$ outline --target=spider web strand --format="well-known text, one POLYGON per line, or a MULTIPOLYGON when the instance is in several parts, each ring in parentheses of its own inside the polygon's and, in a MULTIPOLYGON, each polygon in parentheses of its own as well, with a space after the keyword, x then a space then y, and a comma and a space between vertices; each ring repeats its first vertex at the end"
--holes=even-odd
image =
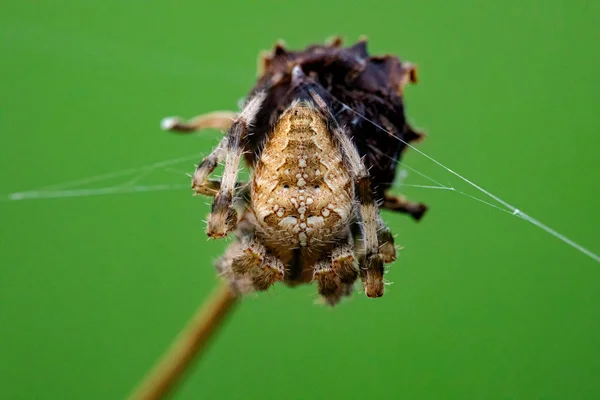
POLYGON ((155 185, 118 186, 101 188, 87 189, 81 189, 38 191, 16 192, 8 195, 1 200, 5 201, 13 201, 30 200, 73 197, 82 197, 117 194, 151 192, 190 189, 190 184, 157 184, 155 185))
MULTIPOLYGON (((509 213, 522 219, 541 229, 596 261, 600 263, 600 256, 572 240, 538 220, 532 217, 509 203, 451 169, 406 141, 394 135, 383 127, 337 99, 335 100, 359 117, 370 123, 374 126, 401 142, 416 152, 466 183, 508 209, 509 213)), ((471 196, 459 191, 452 190, 456 192, 483 202, 489 205, 493 205, 482 200, 471 196)))

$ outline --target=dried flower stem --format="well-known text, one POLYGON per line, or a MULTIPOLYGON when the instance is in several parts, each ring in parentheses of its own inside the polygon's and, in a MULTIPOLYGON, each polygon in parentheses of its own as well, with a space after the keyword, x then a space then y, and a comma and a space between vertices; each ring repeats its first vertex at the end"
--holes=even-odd
POLYGON ((154 400, 161 399, 168 394, 181 377, 197 354, 201 353, 206 346, 210 338, 224 320, 228 313, 232 311, 237 301, 237 296, 225 285, 221 285, 213 294, 198 310, 187 326, 179 335, 162 358, 130 397, 130 400, 154 400))

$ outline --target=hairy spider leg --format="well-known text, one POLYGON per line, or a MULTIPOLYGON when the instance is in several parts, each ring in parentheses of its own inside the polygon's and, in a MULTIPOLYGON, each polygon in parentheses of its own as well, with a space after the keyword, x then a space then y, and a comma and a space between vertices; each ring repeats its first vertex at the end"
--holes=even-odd
MULTIPOLYGON (((217 195, 221 187, 221 181, 208 179, 219 163, 221 163, 225 159, 228 139, 225 137, 220 142, 216 148, 206 157, 202 161, 197 167, 192 178, 192 187, 196 194, 200 194, 213 197, 217 195)), ((236 182, 235 186, 236 192, 238 195, 247 191, 247 182, 236 182)))
POLYGON ((354 284, 358 276, 358 271, 355 266, 354 247, 354 240, 349 230, 346 239, 342 241, 332 250, 331 259, 332 268, 335 273, 343 284, 354 284))
POLYGON ((379 253, 383 258, 383 262, 387 264, 396 261, 396 249, 394 244, 394 240, 391 231, 385 224, 385 223, 379 214, 378 219, 378 233, 377 233, 379 248, 379 253))
POLYGON ((218 274, 227 281, 234 292, 239 293, 251 293, 254 289, 251 278, 249 276, 241 275, 235 275, 232 269, 233 260, 244 254, 244 249, 242 243, 239 241, 233 241, 227 248, 224 254, 219 258, 215 264, 218 274))
POLYGON ((340 145, 341 151, 348 169, 354 181, 358 206, 359 221, 365 254, 359 261, 359 269, 365 292, 368 297, 381 297, 384 292, 384 284, 383 279, 384 269, 383 262, 384 258, 379 252, 378 233, 377 235, 380 217, 378 208, 373 198, 371 190, 371 178, 361 159, 357 149, 350 139, 344 132, 330 112, 324 100, 315 92, 311 89, 309 91, 314 100, 326 116, 330 119, 333 126, 332 132, 334 137, 340 145))
POLYGON ((233 259, 231 268, 235 275, 245 275, 249 277, 253 285, 254 290, 261 291, 265 291, 276 282, 282 280, 284 275, 284 267, 283 262, 276 257, 270 254, 262 244, 256 240, 252 240, 243 247, 243 252, 237 257, 233 259))
POLYGON ((219 143, 215 149, 206 157, 202 161, 196 168, 192 178, 192 188, 197 194, 201 194, 209 196, 216 196, 216 195, 220 189, 220 182, 207 179, 215 169, 219 163, 223 161, 226 155, 226 151, 229 138, 225 137, 219 143))
POLYGON ((226 137, 227 143, 224 170, 220 188, 213 201, 211 213, 208 218, 207 231, 208 236, 214 238, 224 237, 230 232, 235 229, 237 222, 237 214, 231 206, 233 201, 238 171, 243 151, 241 143, 241 138, 246 134, 248 127, 254 120, 266 96, 265 92, 259 92, 247 102, 244 108, 235 120, 230 128, 226 137))
POLYGON ((410 215, 415 221, 419 221, 424 215, 428 208, 424 203, 420 203, 412 202, 408 200, 404 197, 397 196, 386 193, 381 208, 410 215))
MULTIPOLYGON (((166 117, 161 123, 163 129, 181 133, 190 133, 198 130, 211 129, 225 130, 230 129, 237 115, 235 112, 227 111, 218 111, 205 114, 193 118, 189 123, 180 121, 177 117, 166 117)), ((192 179, 192 187, 196 193, 213 197, 219 192, 221 185, 221 181, 208 179, 218 164, 224 161, 227 147, 227 137, 224 137, 210 155, 204 158, 197 166, 192 179)), ((241 188, 245 186, 246 182, 237 182, 236 187, 241 188)))
POLYGON ((321 260, 315 265, 313 279, 317 281, 318 288, 318 292, 329 305, 333 306, 337 304, 343 296, 347 296, 351 294, 353 286, 358 276, 358 271, 355 266, 354 245, 352 237, 348 231, 347 239, 340 242, 331 252, 331 257, 321 260))
POLYGON ((282 280, 284 275, 284 264, 276 257, 268 253, 265 247, 249 234, 243 237, 241 241, 237 241, 231 244, 224 255, 217 263, 217 270, 230 281, 234 290, 240 293, 247 293, 255 291, 266 291, 275 283, 282 280))

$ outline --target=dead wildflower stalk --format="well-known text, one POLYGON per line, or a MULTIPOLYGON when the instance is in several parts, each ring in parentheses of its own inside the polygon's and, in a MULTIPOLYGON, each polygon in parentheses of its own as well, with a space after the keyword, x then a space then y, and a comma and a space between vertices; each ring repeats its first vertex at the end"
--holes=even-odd
POLYGON ((202 353, 210 339, 227 316, 234 308, 237 302, 237 295, 230 290, 228 286, 224 284, 217 288, 210 298, 200 306, 196 313, 168 350, 129 398, 131 400, 151 400, 162 399, 172 390, 195 358, 202 353))

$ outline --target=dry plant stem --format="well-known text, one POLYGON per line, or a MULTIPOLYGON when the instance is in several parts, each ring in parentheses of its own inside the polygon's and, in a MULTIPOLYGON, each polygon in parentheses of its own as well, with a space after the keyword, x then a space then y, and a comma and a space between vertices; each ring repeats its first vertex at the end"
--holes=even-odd
POLYGON ((162 399, 170 392, 186 370, 194 358, 205 348, 211 337, 237 302, 237 296, 231 291, 227 285, 221 285, 213 294, 198 310, 188 325, 179 335, 170 348, 131 396, 129 400, 147 400, 162 399))

